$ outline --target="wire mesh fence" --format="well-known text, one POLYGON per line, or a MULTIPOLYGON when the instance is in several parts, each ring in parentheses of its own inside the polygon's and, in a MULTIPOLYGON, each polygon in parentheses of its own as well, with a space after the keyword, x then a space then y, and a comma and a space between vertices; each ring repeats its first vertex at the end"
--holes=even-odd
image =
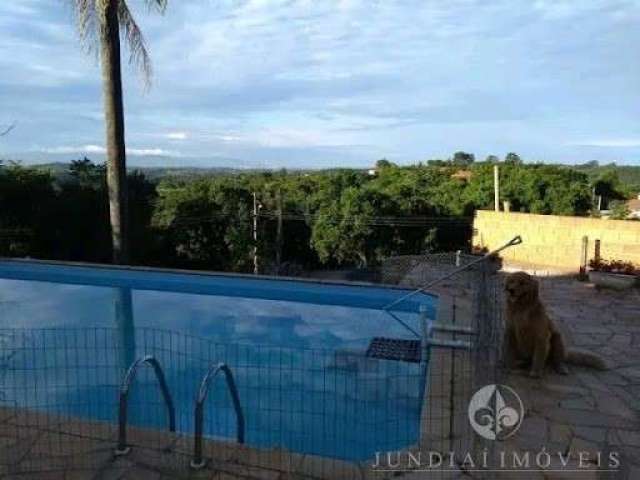
POLYGON ((432 386, 427 395, 423 432, 422 453, 437 451, 436 462, 442 457, 442 470, 426 468, 436 479, 440 473, 444 479, 453 464, 463 470, 473 470, 473 476, 483 477, 482 467, 486 465, 498 465, 496 443, 483 438, 475 433, 470 422, 470 402, 474 393, 486 385, 499 384, 501 375, 499 361, 503 331, 501 284, 498 272, 502 266, 498 257, 490 257, 486 261, 474 264, 479 256, 456 252, 391 257, 381 265, 379 276, 382 282, 417 288, 424 285, 436 282, 429 290, 438 296, 436 337, 454 345, 458 343, 467 344, 469 348, 437 348, 432 352, 430 365, 432 386), (439 280, 458 269, 468 265, 466 269, 444 280, 439 280))
MULTIPOLYGON (((471 430, 467 417, 469 398, 479 386, 496 382, 500 316, 497 282, 491 265, 481 264, 436 287, 439 302, 432 343, 423 345, 422 355, 412 361, 375 358, 362 351, 221 343, 180 332, 150 328, 95 328, 7 329, 0 331, 0 400, 3 441, 0 462, 7 473, 95 471, 107 468, 126 468, 143 463, 176 477, 188 474, 194 458, 195 404, 204 377, 212 367, 220 363, 227 365, 236 386, 244 427, 238 421, 238 409, 222 376, 212 379, 203 407, 202 450, 208 473, 224 472, 239 478, 266 478, 271 473, 287 474, 292 478, 388 478, 427 468, 436 479, 461 468, 463 454, 488 449, 471 430), (170 431, 170 407, 162 393, 155 370, 144 364, 137 369, 127 401, 127 464, 118 455, 118 424, 123 380, 133 362, 148 355, 156 360, 164 375, 175 418, 175 432, 170 431), (426 465, 428 452, 436 452, 445 458, 439 467, 426 465), (466 343, 468 348, 438 346, 438 342, 466 343), (408 460, 422 456, 419 463, 408 460)), ((395 284, 416 286, 473 258, 453 254, 421 257, 421 262, 397 258, 395 284)))

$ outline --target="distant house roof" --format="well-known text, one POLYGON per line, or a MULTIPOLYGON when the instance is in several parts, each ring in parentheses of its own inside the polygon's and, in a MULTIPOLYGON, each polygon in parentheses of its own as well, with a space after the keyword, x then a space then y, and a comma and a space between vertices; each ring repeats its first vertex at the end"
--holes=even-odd
POLYGON ((472 176, 472 172, 469 170, 459 170, 450 176, 452 177, 450 178, 460 179, 458 180, 468 181, 470 180, 472 176))
POLYGON ((628 200, 626 203, 627 206, 631 212, 640 212, 640 198, 635 198, 637 199, 628 200))

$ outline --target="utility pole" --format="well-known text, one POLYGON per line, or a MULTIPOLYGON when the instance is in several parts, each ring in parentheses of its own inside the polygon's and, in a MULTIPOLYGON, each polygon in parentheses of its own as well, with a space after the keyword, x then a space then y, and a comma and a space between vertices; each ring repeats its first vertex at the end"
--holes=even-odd
POLYGON ((254 274, 257 275, 259 270, 258 259, 258 243, 257 245, 258 237, 258 205, 257 196, 255 192, 253 192, 253 239, 254 243, 253 252, 254 274))
POLYGON ((494 207, 496 212, 500 212, 499 197, 500 199, 499 192, 499 167, 498 165, 494 165, 494 207))
POLYGON ((283 232, 283 217, 282 200, 282 196, 281 189, 278 187, 276 200, 277 202, 277 220, 276 243, 276 264, 279 271, 282 259, 283 232))

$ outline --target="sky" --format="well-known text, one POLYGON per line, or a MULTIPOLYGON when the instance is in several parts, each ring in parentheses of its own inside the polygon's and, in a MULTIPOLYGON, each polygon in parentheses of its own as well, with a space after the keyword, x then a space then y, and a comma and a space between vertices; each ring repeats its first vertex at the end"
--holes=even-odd
MULTIPOLYGON (((146 10, 143 0, 128 0, 145 35, 155 69, 150 89, 146 89, 137 69, 129 64, 126 50, 123 55, 127 146, 129 165, 270 167, 307 168, 369 166, 382 157, 403 164, 451 156, 457 149, 472 152, 480 159, 513 151, 530 161, 580 163, 592 160, 640 165, 640 0, 170 0, 164 16, 146 10)), ((71 0, 17 0, 0 4, 0 129, 15 122, 15 128, 0 140, 0 157, 36 162, 68 160, 86 155, 100 160, 104 153, 104 130, 99 62, 79 44, 71 0)))

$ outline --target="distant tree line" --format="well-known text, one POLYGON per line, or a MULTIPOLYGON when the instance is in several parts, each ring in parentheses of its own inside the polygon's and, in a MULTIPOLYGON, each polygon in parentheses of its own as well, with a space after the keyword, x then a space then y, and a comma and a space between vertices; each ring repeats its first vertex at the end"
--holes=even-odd
MULTIPOLYGON (((401 167, 387 160, 378 161, 375 171, 344 169, 311 172, 275 171, 190 177, 169 177, 151 181, 140 171, 129 172, 128 181, 132 263, 139 264, 247 272, 253 269, 253 250, 256 244, 262 273, 295 273, 296 269, 328 268, 347 266, 372 267, 388 256, 470 248, 472 215, 476 209, 493 208, 493 166, 498 157, 477 163, 471 154, 457 152, 451 159, 401 167), (253 240, 253 193, 259 201, 257 243, 253 240)), ((54 175, 43 169, 12 164, 0 165, 0 255, 105 262, 112 258, 105 167, 85 159, 72 162, 66 173, 54 175)), ((509 202, 513 211, 565 215, 592 215, 597 195, 623 199, 629 188, 611 171, 595 177, 576 169, 557 165, 525 164, 514 154, 501 163, 501 198, 509 202)))

